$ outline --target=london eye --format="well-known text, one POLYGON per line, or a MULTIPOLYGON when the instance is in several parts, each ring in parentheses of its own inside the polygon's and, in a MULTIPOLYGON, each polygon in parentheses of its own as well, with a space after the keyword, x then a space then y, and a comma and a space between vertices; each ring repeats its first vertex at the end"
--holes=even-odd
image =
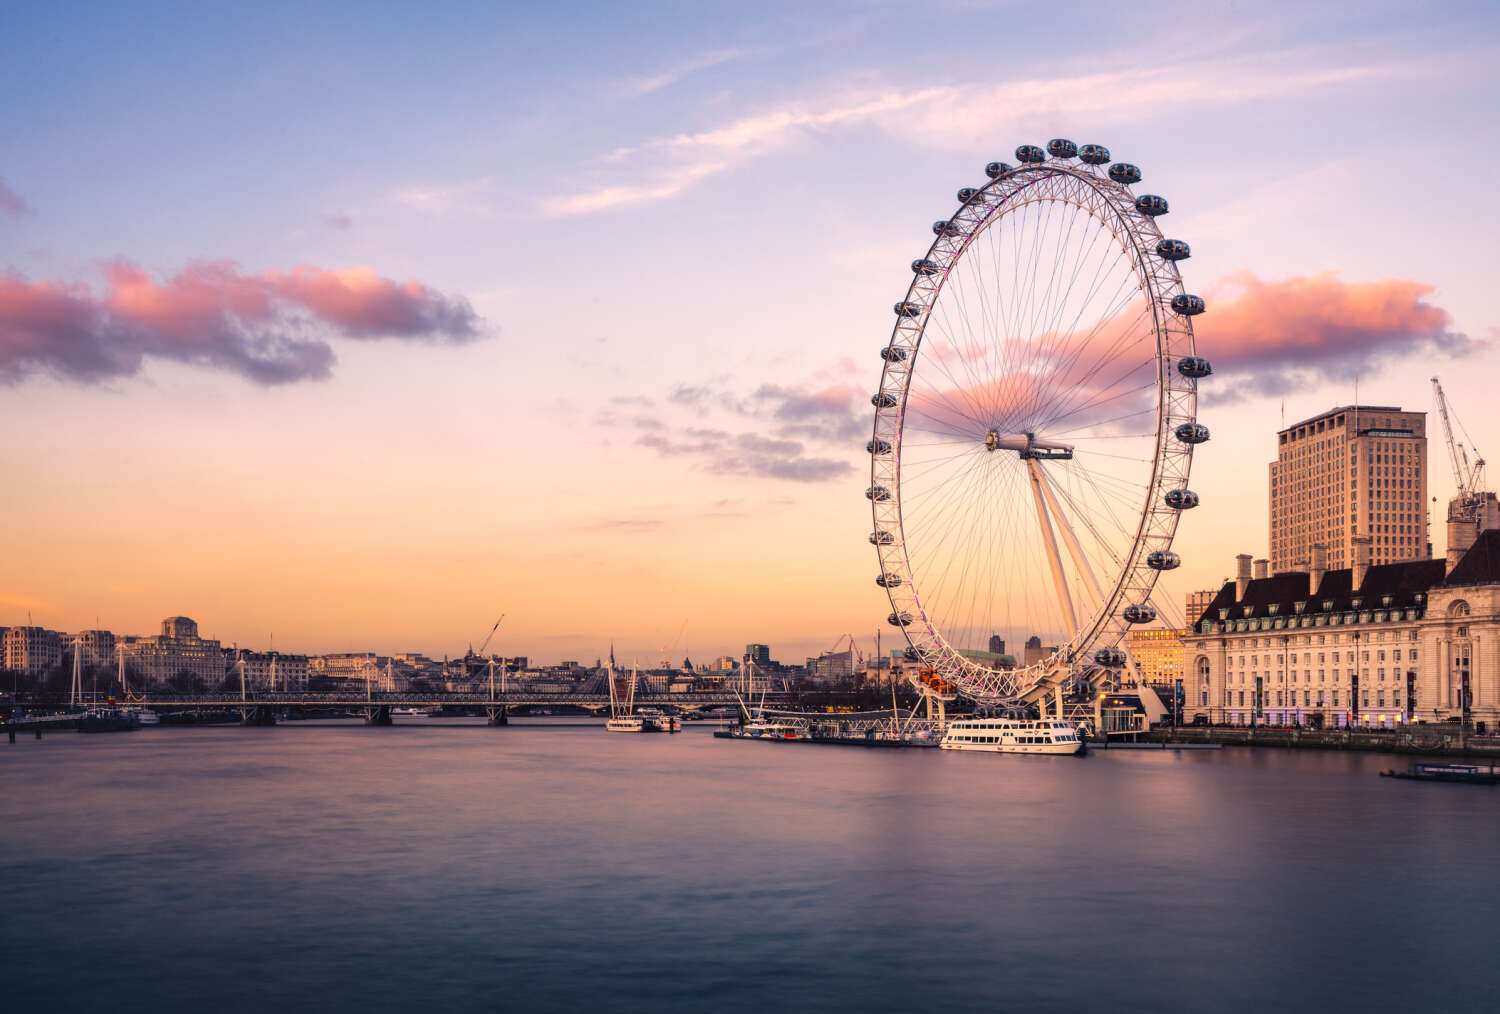
POLYGON ((1171 547, 1179 518, 1199 502, 1188 481, 1193 449, 1210 437, 1196 417, 1196 384, 1213 370, 1195 351, 1192 320, 1206 305, 1184 289, 1178 265, 1191 254, 1188 244, 1161 232, 1169 202, 1156 194, 1134 192, 1142 171, 1098 145, 1059 140, 1016 148, 1016 165, 992 161, 981 184, 957 191, 957 210, 932 225, 934 240, 911 265, 912 282, 897 304, 874 405, 869 488, 879 584, 890 598, 889 622, 902 630, 925 691, 1006 706, 1033 703, 1079 679, 1095 680, 1126 665, 1125 634, 1157 616, 1150 597, 1159 575, 1181 564, 1171 547), (987 650, 996 635, 1014 647, 1003 657, 987 650))

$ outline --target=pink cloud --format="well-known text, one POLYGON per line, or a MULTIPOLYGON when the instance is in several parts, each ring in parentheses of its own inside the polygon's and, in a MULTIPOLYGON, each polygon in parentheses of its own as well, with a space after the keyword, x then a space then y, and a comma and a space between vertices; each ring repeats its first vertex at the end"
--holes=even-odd
POLYGON ((1321 377, 1342 376, 1356 367, 1375 369, 1387 359, 1416 355, 1462 356, 1481 344, 1452 329, 1449 313, 1428 301, 1435 287, 1408 279, 1384 279, 1368 282, 1343 282, 1334 271, 1267 282, 1248 271, 1240 271, 1206 290, 1207 312, 1194 320, 1198 347, 1228 382, 1236 384, 1232 393, 1274 393, 1306 386, 1321 377))
POLYGON ((18 195, 8 187, 4 178, 0 178, 0 215, 12 218, 18 218, 30 212, 28 204, 18 195))
POLYGON ((109 265, 102 296, 85 286, 48 282, 31 283, 13 275, 0 280, 0 381, 13 383, 35 373, 48 373, 85 383, 137 373, 148 356, 237 373, 260 384, 276 384, 329 377, 336 357, 326 338, 371 339, 385 337, 457 343, 479 338, 481 322, 465 299, 448 297, 414 280, 394 282, 365 267, 332 271, 304 264, 288 272, 244 273, 231 261, 198 261, 161 281, 131 262, 120 260, 109 265))

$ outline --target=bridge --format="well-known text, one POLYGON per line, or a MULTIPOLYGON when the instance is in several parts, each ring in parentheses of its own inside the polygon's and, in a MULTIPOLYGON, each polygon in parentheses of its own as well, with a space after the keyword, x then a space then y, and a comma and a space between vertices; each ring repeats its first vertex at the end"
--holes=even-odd
MULTIPOLYGON (((338 711, 362 715, 368 725, 390 725, 393 708, 464 710, 484 715, 492 726, 508 725, 508 711, 514 707, 577 707, 600 712, 610 708, 609 694, 551 693, 508 689, 491 693, 435 691, 368 691, 364 693, 309 693, 271 692, 216 694, 178 694, 150 691, 113 702, 120 707, 148 708, 158 712, 215 711, 238 713, 244 725, 273 725, 280 713, 338 711)), ((634 704, 689 712, 715 707, 740 707, 745 699, 732 691, 636 694, 634 704)), ((53 725, 77 720, 75 714, 13 719, 0 722, 0 729, 20 728, 41 721, 53 725)), ((77 707, 81 703, 65 697, 35 697, 25 703, 37 708, 77 707)), ((785 692, 769 692, 756 696, 755 705, 785 706, 794 696, 785 692)), ((106 703, 102 700, 83 704, 84 708, 106 703)))

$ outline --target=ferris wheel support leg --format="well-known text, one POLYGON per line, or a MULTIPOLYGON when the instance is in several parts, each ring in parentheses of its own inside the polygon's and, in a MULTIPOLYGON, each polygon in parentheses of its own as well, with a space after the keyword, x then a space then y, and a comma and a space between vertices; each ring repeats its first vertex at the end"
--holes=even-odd
POLYGON ((1027 458, 1027 468, 1043 539, 1059 602, 1071 626, 1070 636, 1077 633, 1078 623, 1069 591, 1066 584, 1055 535, 1047 511, 1043 493, 1044 482, 1035 458, 1027 458))
POLYGON ((1104 601, 1102 590, 1071 525, 1062 511, 1049 482, 1034 459, 1029 463, 1033 468, 1039 485, 1047 505, 1062 535, 1064 543, 1074 564, 1085 579, 1085 589, 1091 593, 1096 608, 1102 608, 1104 601))

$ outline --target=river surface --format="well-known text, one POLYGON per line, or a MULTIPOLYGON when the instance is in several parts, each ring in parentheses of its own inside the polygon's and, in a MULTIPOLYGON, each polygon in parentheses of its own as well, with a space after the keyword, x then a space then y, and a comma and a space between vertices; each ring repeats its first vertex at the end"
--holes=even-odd
POLYGON ((6 800, 0 830, 0 965, 7 1010, 433 1011, 827 1011, 1500 1010, 1500 790, 1406 783, 1375 776, 1403 758, 1288 751, 1101 751, 1083 759, 720 741, 698 724, 675 736, 627 736, 553 719, 501 728, 417 718, 384 730, 351 722, 289 723, 273 728, 157 728, 107 736, 55 733, 0 748, 6 800))

